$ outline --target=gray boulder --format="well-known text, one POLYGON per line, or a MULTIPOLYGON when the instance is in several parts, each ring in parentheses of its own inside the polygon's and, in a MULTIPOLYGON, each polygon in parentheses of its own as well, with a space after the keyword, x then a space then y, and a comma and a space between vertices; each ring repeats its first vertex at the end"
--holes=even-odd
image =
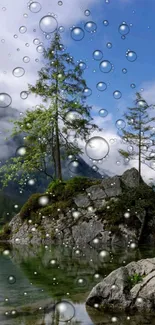
POLYGON ((122 194, 122 191, 121 184, 119 176, 113 176, 115 177, 111 177, 103 180, 102 183, 101 183, 105 191, 107 197, 109 198, 118 196, 122 194))
POLYGON ((88 306, 95 307, 96 304, 98 304, 99 308, 110 309, 122 309, 125 311, 133 310, 136 311, 153 311, 155 307, 155 258, 151 258, 149 259, 144 259, 137 262, 132 262, 125 266, 119 268, 112 272, 101 282, 94 287, 90 293, 87 299, 86 303, 88 306), (135 274, 139 275, 139 280, 136 285, 132 285, 132 278, 137 275, 135 274))
POLYGON ((122 176, 121 177, 122 182, 128 187, 131 188, 137 187, 138 185, 138 177, 139 179, 138 170, 136 168, 132 168, 124 172, 122 176))

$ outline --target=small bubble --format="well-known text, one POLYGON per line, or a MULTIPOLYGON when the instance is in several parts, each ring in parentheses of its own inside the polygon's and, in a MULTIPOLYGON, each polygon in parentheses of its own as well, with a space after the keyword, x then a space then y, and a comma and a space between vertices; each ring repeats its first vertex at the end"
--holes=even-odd
POLYGON ((106 109, 102 109, 99 111, 99 115, 102 117, 106 117, 108 115, 108 111, 106 109))
POLYGON ((28 47, 29 47, 29 43, 26 43, 25 46, 28 47))
POLYGON ((130 28, 129 27, 126 23, 122 23, 119 27, 118 29, 120 34, 122 35, 126 35, 130 32, 130 28))
POLYGON ((12 99, 10 95, 6 93, 0 93, 0 108, 5 108, 10 106, 12 102, 12 99))
POLYGON ((126 219, 130 218, 130 214, 131 213, 127 212, 125 214, 124 212, 124 216, 126 219))
POLYGON ((117 317, 112 317, 111 320, 113 322, 117 322, 118 321, 117 317))
POLYGON ((117 90, 113 92, 113 97, 116 99, 120 99, 122 97, 122 93, 118 90, 117 90))
POLYGON ((35 45, 39 45, 40 41, 38 38, 35 38, 33 41, 33 42, 35 45))
POLYGON ((136 52, 132 51, 128 50, 130 51, 127 51, 126 56, 127 60, 131 62, 133 62, 137 59, 137 55, 136 52))
POLYGON ((63 5, 63 2, 62 1, 58 1, 58 5, 61 6, 63 5))
POLYGON ((55 32, 58 26, 57 19, 56 21, 55 17, 48 15, 43 17, 42 17, 39 23, 40 28, 42 31, 43 32, 47 33, 47 34, 55 32))
POLYGON ((22 34, 24 34, 27 30, 26 26, 22 26, 19 28, 19 32, 22 34))
POLYGON ((11 275, 8 277, 8 282, 9 284, 13 284, 17 281, 16 280, 15 276, 11 275))
POLYGON ((106 45, 108 49, 111 49, 112 47, 112 43, 110 42, 109 41, 106 45))
POLYGON ((125 121, 122 119, 118 119, 115 124, 118 129, 124 129, 126 125, 125 121))
POLYGON ((82 40, 84 38, 85 34, 83 29, 79 27, 76 27, 72 29, 71 32, 71 36, 73 40, 78 41, 82 40))
POLYGON ((62 302, 58 302, 55 306, 55 309, 56 311, 59 315, 59 321, 62 322, 69 322, 75 315, 75 309, 74 307, 70 302, 66 301, 60 301, 62 302))
POLYGON ((28 96, 28 92, 26 91, 22 91, 20 94, 21 99, 23 99, 23 100, 27 99, 28 96))
POLYGON ((94 21, 90 21, 86 23, 84 27, 86 31, 92 33, 96 31, 97 30, 97 26, 96 23, 92 22, 94 21))
POLYGON ((38 201, 41 206, 45 206, 49 203, 49 199, 48 196, 42 196, 38 199, 40 200, 38 201))
POLYGON ((26 147, 19 147, 16 152, 16 154, 20 156, 24 156, 26 153, 26 147))
POLYGON ((26 57, 23 57, 23 62, 26 63, 30 62, 30 58, 28 56, 24 56, 26 57))
POLYGON ((44 51, 44 47, 41 45, 39 45, 39 47, 38 45, 36 49, 38 53, 43 53, 44 51))
POLYGON ((86 63, 82 62, 81 61, 78 65, 81 70, 85 70, 86 68, 86 63))
POLYGON ((21 67, 16 67, 12 72, 12 73, 15 77, 19 77, 18 78, 23 76, 25 74, 25 70, 21 67))
POLYGON ((107 88, 107 84, 103 82, 99 82, 96 86, 97 90, 101 91, 105 91, 107 88))
POLYGON ((100 70, 104 73, 109 73, 112 69, 112 64, 107 60, 105 60, 101 62, 100 65, 100 70))
POLYGON ((65 28, 62 26, 59 27, 59 32, 61 33, 65 31, 65 28))
POLYGON ((127 69, 125 68, 123 68, 122 71, 125 75, 127 73, 127 69))
POLYGON ((108 20, 104 20, 103 22, 104 26, 108 26, 109 24, 108 20))
POLYGON ((89 16, 90 15, 90 11, 88 10, 89 9, 85 10, 84 14, 86 15, 84 16, 89 16))
POLYGON ((42 8, 40 3, 38 2, 32 2, 29 6, 29 10, 34 13, 38 13, 42 8))
POLYGON ((96 60, 101 60, 103 56, 103 55, 102 51, 98 50, 95 50, 93 53, 93 58, 96 60))
POLYGON ((89 88, 85 88, 83 91, 84 96, 88 97, 91 96, 92 92, 93 91, 89 88))
POLYGON ((24 13, 23 16, 24 18, 28 18, 28 14, 26 13, 24 13))

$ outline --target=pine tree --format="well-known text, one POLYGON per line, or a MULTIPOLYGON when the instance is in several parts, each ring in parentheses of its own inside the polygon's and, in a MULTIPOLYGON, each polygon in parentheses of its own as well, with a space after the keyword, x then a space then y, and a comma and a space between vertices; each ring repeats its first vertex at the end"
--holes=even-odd
POLYGON ((133 159, 138 159, 138 167, 139 179, 138 183, 140 184, 141 180, 141 168, 142 162, 148 166, 153 169, 155 169, 155 151, 150 148, 154 145, 155 128, 152 123, 155 121, 155 117, 150 117, 151 109, 153 109, 155 105, 149 105, 143 98, 140 93, 136 93, 136 99, 134 103, 134 107, 128 108, 128 112, 125 113, 124 116, 126 120, 127 129, 122 129, 122 138, 127 144, 127 151, 119 148, 119 152, 126 160, 133 159), (152 162, 149 164, 146 162, 152 162))
POLYGON ((75 63, 73 57, 66 53, 60 39, 60 35, 56 32, 50 47, 44 50, 44 66, 38 73, 39 77, 35 85, 29 85, 29 92, 34 94, 42 99, 42 104, 33 110, 27 110, 24 116, 19 121, 15 121, 12 136, 24 135, 24 139, 25 153, 20 155, 20 150, 17 150, 17 155, 7 162, 0 170, 3 177, 3 185, 6 186, 9 181, 16 180, 20 175, 20 184, 24 183, 24 179, 37 170, 44 173, 49 177, 61 180, 62 176, 61 160, 66 159, 69 154, 75 156, 82 153, 82 149, 79 147, 77 139, 87 140, 92 130, 98 127, 92 121, 90 112, 92 108, 85 103, 88 89, 85 81, 83 78, 83 71, 80 64, 75 63), (54 164, 55 176, 49 172, 49 166, 52 162, 54 164), (71 139, 71 133, 73 136, 71 139))

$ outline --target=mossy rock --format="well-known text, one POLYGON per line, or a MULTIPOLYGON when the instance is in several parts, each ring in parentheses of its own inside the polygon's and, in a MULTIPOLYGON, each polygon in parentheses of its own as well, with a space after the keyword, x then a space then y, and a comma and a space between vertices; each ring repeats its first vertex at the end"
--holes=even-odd
POLYGON ((10 238, 11 232, 11 228, 8 223, 4 225, 0 232, 0 240, 9 240, 10 238))
POLYGON ((22 220, 27 219, 31 217, 31 212, 33 212, 31 211, 36 212, 41 206, 39 202, 39 199, 43 196, 48 196, 49 198, 49 200, 51 200, 51 196, 45 193, 46 194, 36 193, 34 194, 32 194, 28 200, 23 206, 20 212, 20 216, 22 220))
POLYGON ((40 212, 42 216, 47 216, 53 218, 58 218, 59 214, 61 213, 65 213, 67 208, 71 207, 72 205, 72 200, 70 199, 71 200, 64 201, 60 201, 56 202, 51 205, 49 205, 39 210, 39 212, 40 212), (60 208, 60 212, 59 210, 60 208))

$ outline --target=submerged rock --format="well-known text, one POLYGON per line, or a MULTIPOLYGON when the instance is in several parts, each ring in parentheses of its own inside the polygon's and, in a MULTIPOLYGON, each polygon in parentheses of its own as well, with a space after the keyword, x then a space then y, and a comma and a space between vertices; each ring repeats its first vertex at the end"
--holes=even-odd
POLYGON ((151 258, 149 259, 144 259, 137 262, 132 262, 125 266, 117 269, 112 272, 102 281, 95 286, 90 293, 86 301, 87 306, 95 307, 97 303, 99 309, 121 310, 128 311, 132 310, 137 311, 153 311, 155 308, 155 258, 151 258))

